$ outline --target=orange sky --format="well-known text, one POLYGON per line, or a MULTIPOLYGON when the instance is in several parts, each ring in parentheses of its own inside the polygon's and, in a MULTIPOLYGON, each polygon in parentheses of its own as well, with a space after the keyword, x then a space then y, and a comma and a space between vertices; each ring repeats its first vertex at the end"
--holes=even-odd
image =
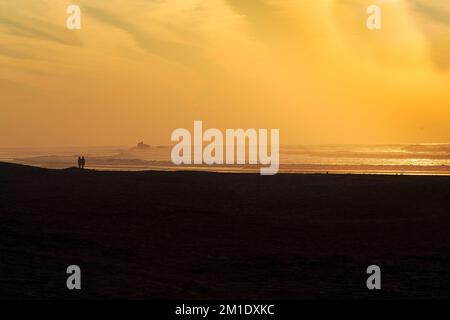
POLYGON ((349 143, 407 143, 450 142, 450 3, 446 0, 252 0, 179 0, 157 1, 129 0, 14 0, 0 0, 0 147, 49 146, 131 145, 143 139, 150 144, 170 144, 170 132, 179 127, 192 128, 193 120, 202 120, 205 127, 223 128, 280 128, 280 144, 349 143), (382 31, 369 31, 366 27, 366 7, 377 3, 383 10, 382 31), (82 10, 82 29, 72 31, 65 28, 66 8, 70 3, 79 4, 82 10))

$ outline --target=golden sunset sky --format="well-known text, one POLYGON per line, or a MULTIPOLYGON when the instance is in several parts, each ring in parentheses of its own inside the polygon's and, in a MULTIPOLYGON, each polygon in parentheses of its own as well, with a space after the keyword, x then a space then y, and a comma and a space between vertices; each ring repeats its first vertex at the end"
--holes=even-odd
POLYGON ((185 127, 191 129, 194 120, 201 120, 207 128, 280 128, 280 144, 353 143, 417 143, 450 142, 450 2, 445 0, 159 0, 0 0, 0 147, 130 145, 142 140, 150 144, 170 144, 170 134, 175 128, 185 127), (371 3, 382 7, 382 31, 369 31, 366 27, 366 9, 371 3), (66 9, 69 4, 78 4, 82 11, 82 30, 66 30, 66 9))

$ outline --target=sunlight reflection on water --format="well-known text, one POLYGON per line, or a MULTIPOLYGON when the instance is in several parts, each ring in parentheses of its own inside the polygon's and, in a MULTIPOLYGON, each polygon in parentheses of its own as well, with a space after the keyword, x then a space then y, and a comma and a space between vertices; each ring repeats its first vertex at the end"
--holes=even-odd
MULTIPOLYGON (((424 174, 450 174, 450 144, 422 144, 418 145, 338 145, 298 146, 280 146, 280 172, 357 173, 401 173, 424 174)), ((219 166, 175 167, 170 161, 171 146, 156 146, 146 149, 141 149, 126 147, 109 147, 26 149, 0 149, 0 160, 51 168, 64 168, 74 166, 77 155, 85 155, 88 160, 88 167, 103 170, 176 170, 180 169, 189 170, 223 171, 238 172, 257 172, 257 168, 253 166, 219 166)))

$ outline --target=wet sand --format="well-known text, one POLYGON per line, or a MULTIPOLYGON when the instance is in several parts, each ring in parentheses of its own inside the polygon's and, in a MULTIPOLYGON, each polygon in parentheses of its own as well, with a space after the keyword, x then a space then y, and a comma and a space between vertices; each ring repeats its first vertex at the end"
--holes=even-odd
POLYGON ((391 299, 420 298, 450 298, 450 176, 435 176, 281 174, 271 177, 263 177, 256 174, 229 174, 190 172, 112 172, 71 169, 53 170, 0 163, 0 298, 39 299, 55 298, 224 299, 240 299, 380 298, 391 299), (74 263, 82 268, 82 291, 75 292, 66 290, 66 267, 74 263), (366 290, 366 267, 372 264, 380 265, 382 272, 382 291, 375 292, 366 290))

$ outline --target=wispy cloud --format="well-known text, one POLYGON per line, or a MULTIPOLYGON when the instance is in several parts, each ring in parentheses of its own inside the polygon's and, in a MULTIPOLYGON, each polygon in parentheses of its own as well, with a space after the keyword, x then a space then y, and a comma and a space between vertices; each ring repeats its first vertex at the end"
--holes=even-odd
MULTIPOLYGON (((383 10, 390 10, 393 5, 402 6, 403 12, 409 17, 422 33, 427 42, 426 43, 430 58, 436 68, 440 70, 445 70, 450 68, 450 2, 447 0, 406 0, 402 3, 386 1, 378 1, 383 10)), ((391 33, 384 33, 383 37, 376 37, 376 34, 368 34, 363 19, 358 20, 358 28, 353 27, 344 29, 343 26, 348 24, 349 16, 359 17, 372 2, 367 0, 334 0, 334 11, 338 23, 338 27, 343 28, 343 32, 347 35, 351 35, 353 39, 357 39, 362 43, 371 45, 383 43, 391 33)), ((403 39, 397 35, 397 43, 401 43, 403 39)), ((405 55, 409 54, 405 50, 405 55)), ((384 31, 389 32, 386 28, 384 31)), ((394 25, 390 24, 391 28, 394 25)))
POLYGON ((5 56, 16 59, 35 59, 37 55, 31 54, 28 50, 24 49, 20 49, 16 47, 7 46, 0 44, 0 55, 5 56))
POLYGON ((19 90, 19 91, 23 92, 26 91, 28 92, 35 89, 34 87, 27 83, 19 82, 8 79, 0 78, 0 91, 1 93, 5 93, 13 91, 15 92, 19 90))
POLYGON ((0 25, 4 28, 6 32, 19 36, 38 39, 55 42, 63 45, 74 46, 82 46, 82 42, 73 32, 69 32, 62 26, 34 17, 19 18, 10 18, 5 15, 7 14, 0 14, 0 25))
POLYGON ((450 3, 446 0, 426 0, 428 1, 420 0, 409 0, 418 12, 424 15, 433 20, 449 26, 450 26, 450 3))
POLYGON ((445 70, 450 68, 450 2, 447 0, 409 0, 412 8, 415 12, 416 19, 424 33, 429 44, 431 57, 438 68, 445 70))
POLYGON ((296 32, 296 28, 290 19, 284 14, 280 7, 273 4, 267 3, 261 0, 244 1, 242 0, 225 0, 228 4, 236 13, 245 17, 250 24, 254 33, 261 39, 268 41, 276 41, 289 35, 296 32))
POLYGON ((193 45, 167 40, 163 40, 151 34, 137 24, 126 19, 125 17, 117 15, 110 11, 101 8, 86 4, 83 8, 85 12, 101 22, 125 32, 136 42, 136 44, 146 52, 168 60, 173 61, 187 65, 198 67, 208 63, 207 59, 203 56, 201 48, 193 45))

